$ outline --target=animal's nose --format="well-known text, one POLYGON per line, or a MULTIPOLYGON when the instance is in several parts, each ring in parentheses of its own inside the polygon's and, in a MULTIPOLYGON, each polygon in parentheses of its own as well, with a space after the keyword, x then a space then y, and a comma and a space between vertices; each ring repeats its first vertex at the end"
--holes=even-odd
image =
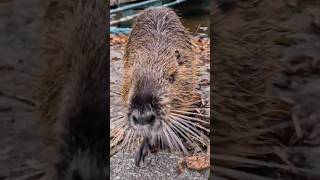
POLYGON ((155 115, 153 111, 149 111, 142 113, 140 113, 136 111, 134 111, 131 116, 132 121, 137 124, 143 125, 152 124, 155 120, 155 115))

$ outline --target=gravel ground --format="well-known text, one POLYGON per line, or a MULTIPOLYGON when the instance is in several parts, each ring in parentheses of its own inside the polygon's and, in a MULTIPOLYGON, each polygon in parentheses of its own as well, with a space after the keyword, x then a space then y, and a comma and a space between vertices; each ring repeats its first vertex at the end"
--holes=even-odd
POLYGON ((204 180, 208 179, 209 175, 209 170, 203 171, 204 172, 199 172, 187 170, 183 173, 179 175, 177 167, 177 163, 180 158, 167 152, 162 152, 154 155, 152 154, 146 157, 145 162, 140 164, 140 167, 136 167, 134 163, 133 154, 131 153, 120 153, 116 154, 110 159, 111 167, 111 174, 110 178, 113 180, 130 180, 138 179, 144 180, 157 179, 176 180, 174 179, 183 180, 204 180))

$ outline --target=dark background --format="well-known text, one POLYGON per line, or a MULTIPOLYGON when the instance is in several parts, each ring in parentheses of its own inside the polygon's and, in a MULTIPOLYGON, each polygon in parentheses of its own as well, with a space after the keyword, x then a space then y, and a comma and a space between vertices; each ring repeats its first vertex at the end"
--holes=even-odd
POLYGON ((216 0, 211 11, 211 36, 212 62, 211 67, 212 71, 211 78, 211 96, 212 138, 211 149, 212 155, 211 160, 213 164, 212 168, 215 178, 240 179, 262 179, 266 178, 279 179, 319 179, 319 131, 319 85, 319 1, 285 0, 267 1, 245 0, 216 0))

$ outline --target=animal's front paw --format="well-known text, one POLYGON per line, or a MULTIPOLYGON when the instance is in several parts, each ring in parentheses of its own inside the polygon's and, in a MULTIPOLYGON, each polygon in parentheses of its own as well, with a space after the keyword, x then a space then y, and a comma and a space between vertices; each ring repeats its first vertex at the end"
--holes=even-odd
POLYGON ((143 140, 143 141, 140 147, 135 156, 135 165, 138 166, 139 166, 141 159, 143 162, 148 152, 149 148, 149 144, 147 140, 143 140))

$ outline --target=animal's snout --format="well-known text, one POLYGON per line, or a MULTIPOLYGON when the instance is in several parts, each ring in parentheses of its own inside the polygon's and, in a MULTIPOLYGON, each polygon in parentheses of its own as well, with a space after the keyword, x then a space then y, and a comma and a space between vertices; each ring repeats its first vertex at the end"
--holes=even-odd
POLYGON ((141 125, 146 125, 151 124, 151 126, 154 122, 156 118, 155 114, 152 110, 144 111, 146 112, 141 112, 137 110, 134 110, 131 115, 131 119, 133 123, 141 125))
POLYGON ((143 76, 140 80, 136 82, 133 94, 131 100, 130 99, 129 115, 128 119, 135 125, 145 126, 148 125, 152 126, 156 120, 158 118, 157 117, 156 113, 158 109, 157 100, 156 96, 154 94, 154 89, 156 86, 154 85, 155 81, 147 77, 143 76))

